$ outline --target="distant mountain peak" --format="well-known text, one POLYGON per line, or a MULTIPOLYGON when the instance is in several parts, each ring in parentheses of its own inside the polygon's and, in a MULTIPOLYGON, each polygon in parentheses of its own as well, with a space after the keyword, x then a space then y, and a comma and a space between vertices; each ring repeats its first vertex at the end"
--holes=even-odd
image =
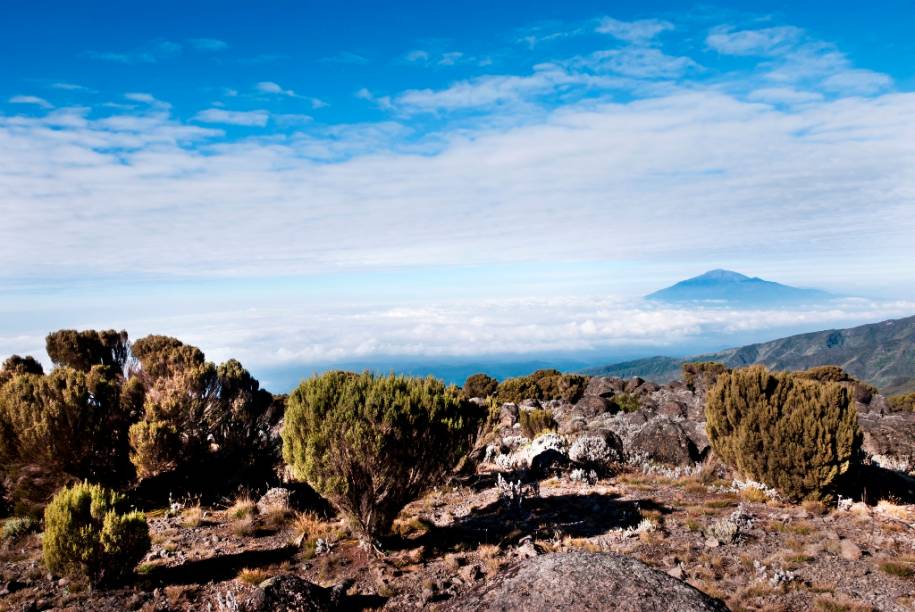
POLYGON ((734 271, 723 269, 715 269, 688 280, 697 280, 702 279, 706 280, 725 281, 735 282, 751 280, 751 278, 743 274, 734 271))
POLYGON ((648 295, 645 299, 668 302, 719 302, 749 306, 769 306, 791 303, 822 301, 833 296, 823 291, 793 287, 755 277, 750 277, 734 271, 723 269, 714 269, 695 277, 690 278, 648 295))

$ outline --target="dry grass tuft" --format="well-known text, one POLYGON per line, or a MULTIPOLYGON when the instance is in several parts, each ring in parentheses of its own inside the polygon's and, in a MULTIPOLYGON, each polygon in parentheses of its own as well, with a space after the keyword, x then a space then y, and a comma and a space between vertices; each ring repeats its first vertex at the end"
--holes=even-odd
POLYGON ((227 516, 233 520, 239 520, 251 518, 257 514, 257 507, 255 502, 251 498, 244 496, 236 499, 234 503, 227 511, 227 516))
POLYGON ((501 551, 499 547, 495 545, 480 545, 477 550, 479 556, 485 573, 490 577, 499 573, 503 567, 503 562, 500 557, 501 551))
POLYGON ((237 577, 238 580, 244 583, 252 586, 256 586, 271 577, 270 574, 264 570, 259 568, 244 568, 239 573, 237 577))
POLYGON ((182 525, 186 528, 199 528, 204 521, 204 513, 200 505, 198 504, 182 511, 181 520, 182 525))

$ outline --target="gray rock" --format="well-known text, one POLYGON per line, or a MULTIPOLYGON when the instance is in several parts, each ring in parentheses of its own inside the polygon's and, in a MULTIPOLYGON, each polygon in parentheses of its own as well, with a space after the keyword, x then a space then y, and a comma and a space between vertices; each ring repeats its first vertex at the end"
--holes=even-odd
POLYGON ((610 409, 610 402, 604 398, 599 396, 585 396, 578 401, 574 406, 576 412, 586 419, 590 419, 606 412, 610 409))
POLYGON ((615 392, 611 379, 607 377, 603 377, 595 376, 590 379, 588 384, 585 389, 584 396, 608 398, 612 396, 615 392))
POLYGON ((505 428, 512 428, 518 421, 520 411, 517 405, 513 403, 505 403, 500 407, 499 422, 500 427, 505 428))
POLYGON ((277 509, 288 509, 290 505, 291 494, 289 490, 285 488, 271 488, 259 499, 256 505, 259 513, 264 514, 277 509))
POLYGON ((682 425, 666 417, 659 417, 645 424, 633 437, 627 452, 631 456, 641 456, 655 462, 683 466, 690 465, 700 459, 700 453, 682 425))
POLYGON ((638 389, 645 381, 640 377, 636 376, 629 379, 625 384, 624 391, 627 393, 632 393, 638 389))
POLYGON ((649 610, 656 612, 727 611, 723 603, 664 573, 657 571, 634 559, 610 553, 571 552, 542 555, 515 563, 488 582, 459 596, 443 609, 454 611, 510 611, 543 612, 557 610, 614 610, 620 612, 638 612, 649 610))

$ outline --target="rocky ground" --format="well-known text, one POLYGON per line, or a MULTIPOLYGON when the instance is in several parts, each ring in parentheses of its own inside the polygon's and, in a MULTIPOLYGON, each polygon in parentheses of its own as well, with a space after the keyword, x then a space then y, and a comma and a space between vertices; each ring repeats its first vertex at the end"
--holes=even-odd
POLYGON ((915 506, 907 503, 914 426, 907 416, 886 413, 878 396, 859 408, 871 462, 888 466, 899 496, 870 494, 869 504, 842 499, 838 504, 791 504, 753 483, 741 482, 708 457, 698 391, 679 384, 661 387, 635 380, 593 379, 586 395, 573 404, 557 402, 502 406, 498 425, 476 451, 474 468, 407 507, 380 552, 360 546, 341 520, 321 513, 325 511, 275 490, 258 504, 242 499, 209 509, 186 504, 149 513, 153 546, 132 584, 110 590, 91 590, 83 583, 51 578, 41 564, 38 534, 5 539, 0 547, 0 610, 158 610, 485 609, 604 609, 613 600, 619 609, 672 609, 795 610, 915 610, 915 506), (531 441, 519 430, 522 411, 547 409, 555 419, 554 430, 531 441), (641 409, 627 413, 613 410, 622 395, 636 397, 641 409))

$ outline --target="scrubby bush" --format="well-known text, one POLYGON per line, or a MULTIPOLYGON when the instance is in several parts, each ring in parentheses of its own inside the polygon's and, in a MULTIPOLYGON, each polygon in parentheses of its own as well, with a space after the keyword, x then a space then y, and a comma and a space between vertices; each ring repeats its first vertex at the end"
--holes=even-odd
POLYGON ((46 350, 50 358, 56 365, 86 372, 98 365, 111 367, 119 372, 124 369, 130 350, 127 331, 109 330, 104 331, 88 330, 59 330, 48 335, 46 339, 46 350))
POLYGON ((29 373, 14 375, 0 390, 0 459, 6 470, 17 465, 39 465, 50 471, 59 471, 81 478, 91 478, 107 482, 122 480, 129 476, 126 447, 131 408, 127 398, 122 402, 120 377, 109 366, 95 365, 87 373, 67 367, 59 367, 47 376, 29 373))
POLYGON ((915 412, 915 393, 911 393, 909 394, 892 396, 887 399, 888 403, 892 410, 897 411, 908 411, 915 412))
POLYGON ((44 519, 45 530, 42 539, 44 560, 49 570, 55 574, 86 578, 95 583, 110 583, 129 575, 150 548, 150 540, 147 522, 142 513, 125 511, 125 499, 117 493, 97 485, 82 483, 61 490, 45 508, 44 519))
POLYGON ((834 493, 842 477, 859 459, 862 436, 858 427, 856 411, 847 388, 837 382, 822 383, 789 373, 771 373, 761 365, 722 374, 708 394, 706 411, 708 435, 716 455, 745 476, 778 489, 785 496, 796 499, 815 499, 827 497, 834 493))
POLYGON ((527 399, 540 399, 540 388, 534 380, 529 377, 517 377, 504 380, 499 386, 496 397, 499 403, 519 403, 527 399))
POLYGON ((631 394, 625 393, 620 393, 610 397, 611 409, 615 407, 617 411, 626 413, 637 412, 640 408, 640 404, 637 397, 631 394))
POLYGON ((296 476, 305 480, 347 516, 361 535, 374 539, 388 532, 396 516, 405 505, 436 484, 455 466, 469 445, 481 416, 482 408, 462 399, 456 387, 446 388, 439 380, 394 376, 377 376, 371 373, 330 372, 303 382, 289 397, 282 434, 284 457, 296 476))
POLYGON ((706 389, 710 388, 721 374, 728 372, 729 368, 722 363, 709 361, 707 362, 690 362, 682 364, 681 368, 683 375, 683 379, 689 389, 695 391, 698 387, 702 387, 706 389))
POLYGON ((872 397, 878 393, 877 388, 865 382, 860 381, 849 374, 839 366, 831 365, 814 367, 802 372, 796 373, 799 377, 820 382, 833 382, 840 383, 852 390, 854 400, 864 403, 869 403, 872 397))
POLYGON ((471 375, 467 378, 462 389, 464 397, 469 398, 487 398, 495 394, 499 385, 498 381, 484 373, 479 373, 471 375))
POLYGON ((15 540, 33 531, 37 530, 38 522, 34 519, 30 517, 14 517, 8 519, 3 522, 2 530, 0 530, 0 540, 4 540, 8 541, 15 540))
POLYGON ((582 396, 589 381, 589 377, 575 374, 564 374, 554 369, 541 369, 528 376, 518 377, 505 380, 498 388, 497 397, 500 402, 508 402, 519 403, 526 399, 549 400, 560 399, 573 403, 578 401, 582 396))
POLYGON ((268 469, 260 464, 269 463, 270 455, 268 430, 280 416, 274 408, 274 400, 238 361, 230 360, 218 366, 208 361, 199 349, 164 336, 151 336, 136 341, 133 351, 138 363, 133 370, 133 380, 139 380, 144 387, 142 417, 130 427, 131 461, 141 479, 181 470, 205 471, 209 461, 219 462, 221 469, 233 473, 244 468, 268 469))
POLYGON ((536 409, 532 410, 521 410, 519 414, 519 421, 521 428, 523 434, 531 440, 541 433, 547 431, 555 430, 557 425, 550 411, 541 409, 536 409))
POLYGON ((43 368, 41 364, 31 356, 26 356, 12 355, 5 360, 0 368, 0 387, 16 375, 25 374, 33 374, 40 375, 44 374, 43 368))

